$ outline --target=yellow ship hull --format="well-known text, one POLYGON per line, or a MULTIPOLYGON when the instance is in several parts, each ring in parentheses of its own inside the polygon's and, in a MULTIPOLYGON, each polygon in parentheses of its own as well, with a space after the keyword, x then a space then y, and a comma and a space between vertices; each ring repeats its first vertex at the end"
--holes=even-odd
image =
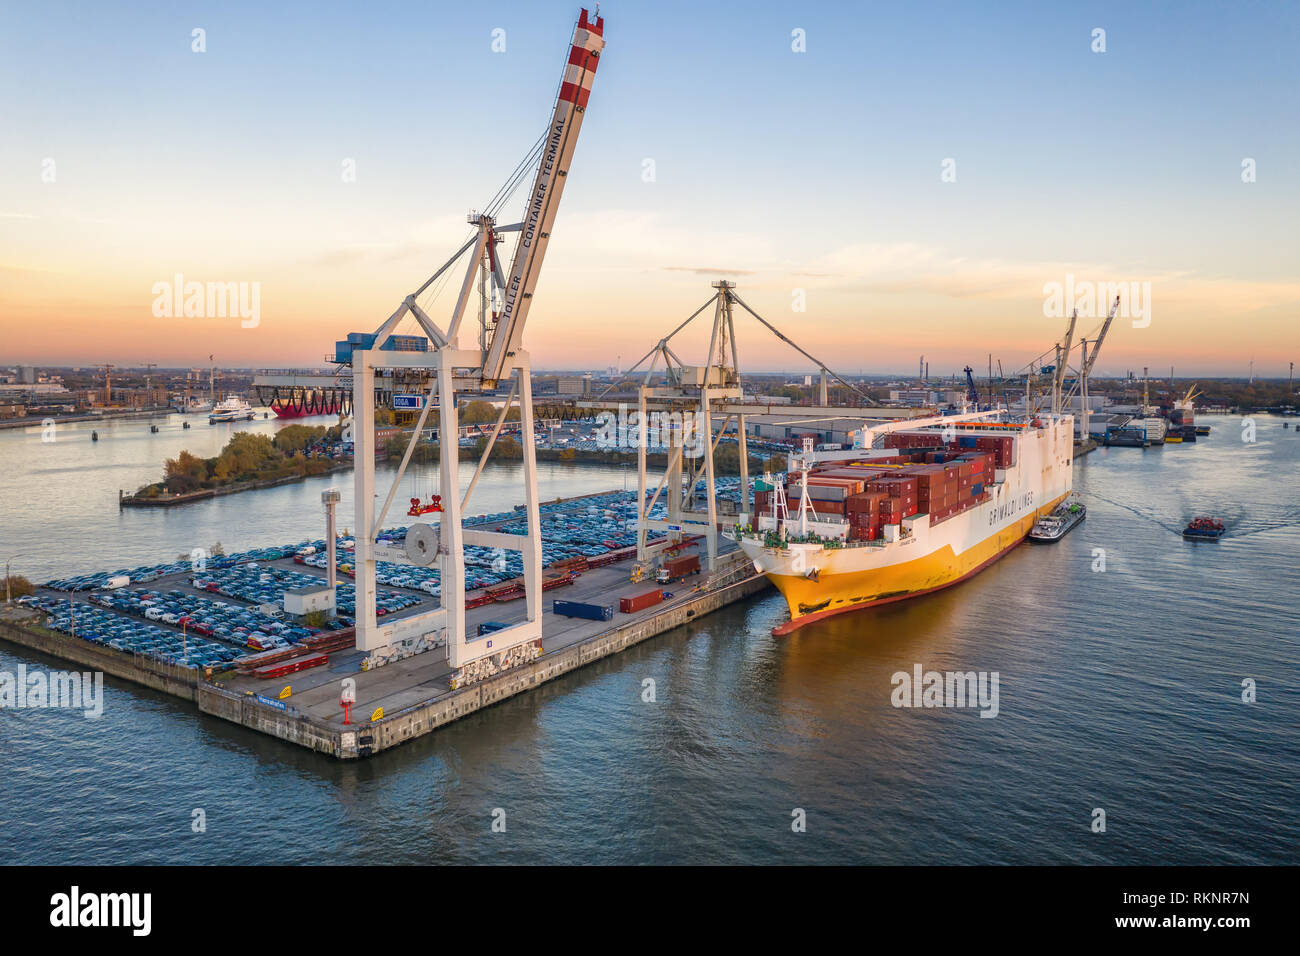
POLYGON ((1016 463, 1009 469, 999 469, 982 499, 964 511, 933 523, 927 513, 904 518, 879 541, 846 541, 843 524, 790 519, 774 541, 772 520, 740 536, 740 545, 754 563, 755 569, 769 578, 786 600, 792 620, 774 631, 783 634, 827 616, 924 595, 959 582, 979 572, 1025 540, 1038 517, 1052 512, 1072 491, 1073 419, 1062 416, 1020 431, 1016 438, 1016 463))
POLYGON ((865 570, 818 574, 815 579, 805 575, 768 573, 768 577, 783 595, 790 610, 791 621, 775 630, 780 635, 831 615, 920 596, 948 587, 976 574, 1024 541, 1039 516, 1049 514, 1068 497, 1068 492, 958 554, 949 546, 910 561, 865 570))

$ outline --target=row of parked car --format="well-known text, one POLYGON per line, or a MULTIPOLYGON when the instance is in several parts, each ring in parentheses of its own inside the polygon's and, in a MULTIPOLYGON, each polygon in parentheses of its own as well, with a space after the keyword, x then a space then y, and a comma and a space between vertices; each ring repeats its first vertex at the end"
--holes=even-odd
POLYGON ((84 604, 72 605, 67 601, 48 596, 26 596, 18 602, 46 612, 46 626, 81 639, 166 662, 196 668, 219 666, 236 661, 244 652, 197 635, 186 635, 151 624, 133 620, 84 604))
MULTIPOLYGON (((265 567, 252 563, 235 568, 212 572, 194 577, 192 583, 197 588, 255 603, 281 603, 285 590, 318 586, 324 583, 321 578, 285 568, 265 567)), ((377 609, 380 617, 420 603, 419 597, 392 591, 378 591, 377 596, 377 609)), ((355 584, 338 582, 335 593, 336 611, 351 616, 355 616, 355 584)))
POLYGON ((122 589, 90 595, 90 600, 106 608, 154 621, 183 627, 186 631, 227 643, 237 647, 262 650, 285 646, 317 632, 315 628, 290 624, 252 609, 200 597, 181 590, 158 592, 139 589, 122 589))

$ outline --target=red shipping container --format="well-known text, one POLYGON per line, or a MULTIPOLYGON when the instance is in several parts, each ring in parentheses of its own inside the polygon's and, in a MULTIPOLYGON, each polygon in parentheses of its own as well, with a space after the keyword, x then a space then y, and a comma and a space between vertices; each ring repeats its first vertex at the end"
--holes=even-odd
POLYGON ((620 598, 619 609, 621 613, 634 613, 661 602, 664 594, 660 588, 637 595, 620 598))

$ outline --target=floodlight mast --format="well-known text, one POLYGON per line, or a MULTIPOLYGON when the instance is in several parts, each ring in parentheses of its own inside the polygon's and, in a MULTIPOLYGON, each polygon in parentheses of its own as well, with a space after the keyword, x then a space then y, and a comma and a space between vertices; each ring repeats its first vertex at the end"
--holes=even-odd
POLYGON ((469 666, 490 657, 498 667, 521 662, 540 652, 542 629, 541 576, 542 558, 529 354, 522 347, 522 335, 588 100, 603 41, 603 19, 581 9, 523 222, 499 227, 492 213, 471 213, 475 234, 380 326, 369 348, 352 348, 354 411, 357 648, 369 652, 368 666, 377 666, 446 642, 454 687, 489 672, 469 666), (461 520, 500 430, 489 436, 474 477, 461 497, 457 393, 494 393, 513 377, 502 418, 517 396, 520 418, 527 534, 511 535, 465 527, 461 520), (380 625, 376 607, 377 537, 436 402, 438 416, 439 494, 437 503, 411 502, 406 555, 420 564, 437 564, 440 572, 440 608, 380 625), (526 599, 526 620, 471 641, 465 629, 465 545, 474 545, 520 552, 526 599), (400 387, 423 396, 416 428, 381 507, 376 514, 374 435, 377 379, 392 379, 390 390, 400 387), (422 309, 416 299, 468 252, 468 266, 445 334, 422 309), (399 322, 411 315, 429 339, 430 351, 392 351, 385 347, 399 322), (476 279, 482 299, 477 347, 462 350, 459 345, 461 326, 476 279), (495 253, 499 235, 520 232, 509 277, 503 275, 495 253))

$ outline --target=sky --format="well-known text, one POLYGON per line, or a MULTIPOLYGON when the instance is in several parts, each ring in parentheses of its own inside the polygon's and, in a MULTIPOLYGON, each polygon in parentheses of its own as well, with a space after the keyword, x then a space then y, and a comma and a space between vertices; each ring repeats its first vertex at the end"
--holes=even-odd
MULTIPOLYGON (((1049 351, 1067 324, 1049 305, 1051 283, 1089 289, 1134 282, 1097 362, 1097 373, 1247 374, 1282 376, 1300 353, 1300 56, 1300 4, 1276 3, 936 3, 606 2, 606 44, 524 338, 536 368, 628 367, 712 295, 711 281, 730 278, 746 303, 838 373, 912 372, 924 354, 935 376, 1000 360, 1008 372, 1049 351)), ((547 125, 579 4, 570 0, 482 3, 48 3, 0 5, 0 363, 158 365, 316 366, 345 333, 376 329, 469 235, 465 214, 484 206, 547 125), (156 288, 182 281, 241 283, 258 294, 256 324, 237 315, 155 316, 156 288)), ((747 317, 736 321, 742 370, 807 370, 810 365, 747 317)), ((1077 302, 1080 336, 1100 326, 1097 303, 1077 302)), ((428 307, 443 326, 454 304, 453 282, 428 307)), ((704 327, 678 351, 688 361, 703 361, 704 327)), ((507 209, 518 217, 526 185, 507 209)))

